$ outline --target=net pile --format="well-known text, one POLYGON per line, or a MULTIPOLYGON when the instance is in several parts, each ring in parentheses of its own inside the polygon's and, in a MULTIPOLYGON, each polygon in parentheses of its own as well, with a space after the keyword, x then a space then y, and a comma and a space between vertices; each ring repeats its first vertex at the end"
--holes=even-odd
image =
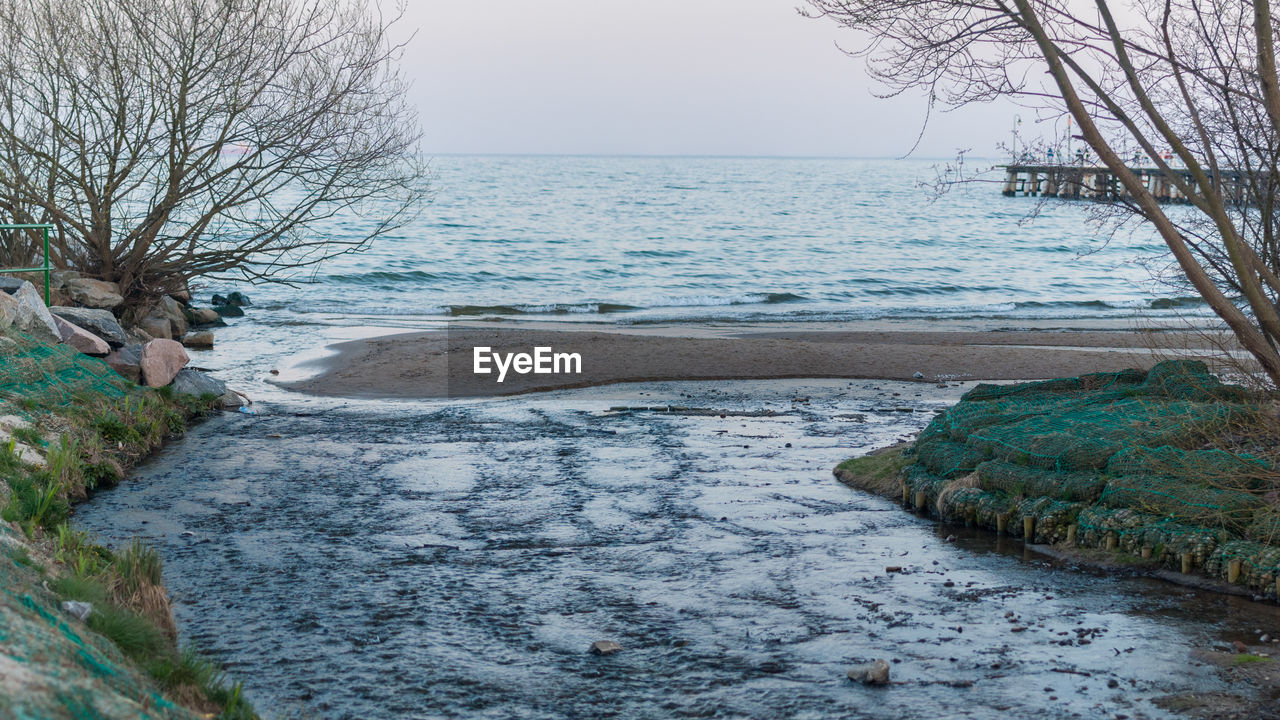
POLYGON ((1032 519, 1033 542, 1057 542, 1072 539, 1077 545, 1107 547, 1146 557, 1171 569, 1182 569, 1185 558, 1209 575, 1226 577, 1235 560, 1238 582, 1274 594, 1280 574, 1280 477, 1268 460, 1242 451, 1221 449, 1244 428, 1258 427, 1264 412, 1238 387, 1223 385, 1199 361, 1167 361, 1146 372, 1133 370, 1006 386, 979 385, 931 423, 908 453, 915 462, 904 470, 904 499, 920 502, 946 519, 1024 535, 1024 519, 1032 519))
POLYGON ((131 384, 116 373, 101 360, 84 355, 65 345, 48 345, 25 334, 8 329, 0 331, 0 404, 8 403, 32 407, 56 407, 96 398, 124 396, 131 384))
POLYGON ((27 718, 102 718, 157 719, 196 718, 194 714, 172 703, 157 693, 151 683, 139 674, 112 644, 86 629, 85 625, 62 610, 54 597, 39 585, 41 578, 30 566, 32 562, 10 528, 0 526, 0 705, 0 717, 27 718))

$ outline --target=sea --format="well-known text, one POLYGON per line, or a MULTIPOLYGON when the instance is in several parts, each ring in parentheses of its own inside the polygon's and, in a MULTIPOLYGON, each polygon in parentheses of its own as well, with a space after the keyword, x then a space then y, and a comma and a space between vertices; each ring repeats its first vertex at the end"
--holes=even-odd
MULTIPOLYGON (((1165 264, 1162 242, 1142 227, 1118 233, 1090 224, 1090 203, 1002 196, 998 160, 966 160, 966 173, 978 179, 937 190, 937 179, 953 161, 921 159, 516 156, 438 156, 430 162, 429 201, 408 224, 378 239, 364 252, 347 254, 288 276, 292 284, 251 287, 253 300, 277 322, 328 325, 399 325, 467 319, 582 321, 625 325, 663 323, 959 322, 995 328, 1206 316, 1204 306, 1154 277, 1165 264)), ((315 231, 355 240, 368 225, 342 216, 315 231)), ((208 289, 232 287, 215 281, 208 289)))

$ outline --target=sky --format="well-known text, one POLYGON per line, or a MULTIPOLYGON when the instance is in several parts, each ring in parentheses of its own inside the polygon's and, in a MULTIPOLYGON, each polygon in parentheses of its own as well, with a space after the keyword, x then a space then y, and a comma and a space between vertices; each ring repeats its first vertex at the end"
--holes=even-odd
POLYGON ((855 46, 858 38, 829 20, 802 18, 796 11, 797 0, 411 0, 398 32, 416 31, 405 50, 404 67, 423 126, 423 149, 429 153, 825 156, 886 157, 953 157, 960 148, 988 158, 999 154, 997 145, 1010 139, 1014 112, 1010 107, 980 106, 932 116, 919 147, 911 152, 925 119, 926 104, 920 96, 879 99, 859 60, 843 54, 836 43, 855 46))

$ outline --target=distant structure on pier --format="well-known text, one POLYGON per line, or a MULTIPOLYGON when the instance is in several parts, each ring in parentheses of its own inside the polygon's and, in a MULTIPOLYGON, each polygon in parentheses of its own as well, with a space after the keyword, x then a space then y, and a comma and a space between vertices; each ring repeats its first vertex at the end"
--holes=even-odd
MULTIPOLYGON (((1017 163, 1004 166, 1006 177, 1003 190, 1005 196, 1025 195, 1074 199, 1117 200, 1131 197, 1113 173, 1105 166, 1087 165, 1079 161, 1075 164, 1061 163, 1017 163)), ((1186 197, 1160 168, 1130 166, 1130 170, 1140 178, 1147 189, 1158 201, 1169 203, 1187 203, 1186 197)), ((1220 192, 1237 206, 1250 203, 1249 173, 1238 171, 1223 171, 1218 173, 1220 192)), ((1194 184, 1190 172, 1175 168, 1174 172, 1183 176, 1188 184, 1194 184)))

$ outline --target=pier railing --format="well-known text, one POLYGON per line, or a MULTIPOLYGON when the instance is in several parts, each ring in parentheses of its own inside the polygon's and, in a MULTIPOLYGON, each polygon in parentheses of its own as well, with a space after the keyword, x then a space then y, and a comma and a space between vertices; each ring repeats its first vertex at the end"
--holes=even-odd
MULTIPOLYGON (((1002 166, 1006 173, 1003 191, 1004 196, 1026 195, 1075 199, 1116 200, 1130 196, 1111 170, 1104 166, 1079 164, 1019 163, 1002 166)), ((1129 167, 1130 171, 1137 175, 1147 189, 1159 202, 1174 203, 1187 203, 1187 198, 1169 178, 1164 170, 1154 167, 1129 167)), ((1238 205, 1249 204, 1249 178, 1247 172, 1228 170, 1217 174, 1220 191, 1225 198, 1238 205)), ((1172 172, 1182 175, 1189 184, 1194 184, 1190 172, 1175 168, 1172 172)))
POLYGON ((50 277, 51 269, 50 246, 50 231, 55 227, 51 224, 0 224, 0 231, 13 230, 41 230, 43 237, 43 264, 36 267, 14 268, 0 268, 0 272, 8 273, 27 272, 42 272, 44 277, 44 298, 46 305, 50 303, 50 277))

